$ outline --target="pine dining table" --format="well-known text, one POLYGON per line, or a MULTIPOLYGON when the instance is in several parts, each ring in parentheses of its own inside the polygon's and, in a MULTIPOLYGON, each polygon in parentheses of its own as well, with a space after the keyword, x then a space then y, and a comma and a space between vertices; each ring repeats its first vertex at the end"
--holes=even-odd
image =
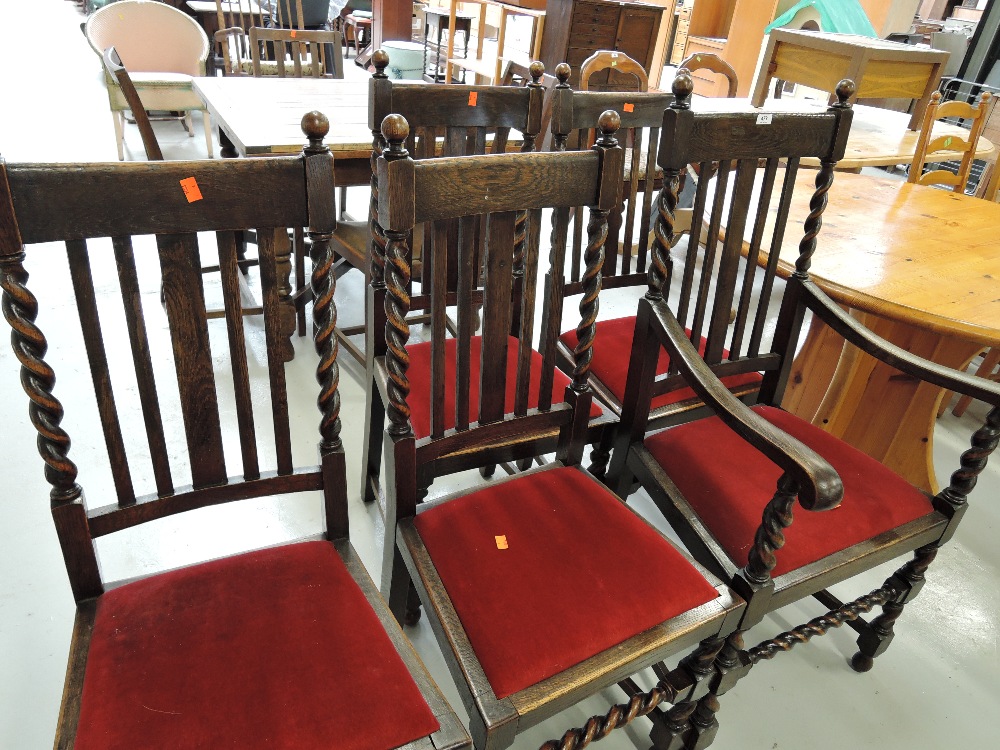
MULTIPOLYGON (((1000 244, 997 240, 1000 214, 999 203, 885 177, 837 172, 833 183, 809 274, 823 290, 877 334, 912 353, 951 368, 964 369, 985 347, 1000 346, 1000 244)), ((844 343, 842 337, 814 321, 796 359, 782 407, 836 435, 880 461, 922 489, 936 493, 938 485, 933 466, 933 433, 943 389, 918 381, 844 343)), ((792 272, 802 234, 801 222, 787 226, 779 256, 779 272, 786 276, 792 272)), ((816 172, 802 168, 797 175, 790 216, 806 216, 816 172)), ((766 264, 767 251, 759 261, 766 264)))

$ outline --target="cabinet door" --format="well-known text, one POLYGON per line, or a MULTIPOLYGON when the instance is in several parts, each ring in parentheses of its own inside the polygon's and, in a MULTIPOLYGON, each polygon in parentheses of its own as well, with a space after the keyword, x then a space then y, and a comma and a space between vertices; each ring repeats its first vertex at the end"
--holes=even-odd
MULTIPOLYGON (((624 6, 620 15, 614 49, 625 53, 641 64, 648 74, 653 61, 653 56, 657 35, 663 12, 661 8, 648 7, 624 6)), ((623 75, 613 71, 609 75, 608 83, 609 89, 634 90, 635 85, 634 78, 630 75, 623 75)))

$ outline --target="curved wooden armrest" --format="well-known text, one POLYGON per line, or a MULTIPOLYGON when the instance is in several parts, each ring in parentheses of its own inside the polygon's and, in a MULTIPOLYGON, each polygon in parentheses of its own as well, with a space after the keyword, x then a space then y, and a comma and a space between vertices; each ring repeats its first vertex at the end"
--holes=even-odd
POLYGON ((843 485, 839 476, 830 464, 817 453, 765 420, 736 397, 723 385, 689 340, 683 328, 664 301, 650 301, 652 311, 661 330, 665 335, 664 343, 674 364, 693 390, 719 417, 729 427, 778 466, 797 484, 799 504, 805 509, 817 511, 828 510, 838 506, 843 498, 843 485))
POLYGON ((941 365, 913 354, 895 345, 871 331, 847 313, 810 279, 802 282, 805 302, 810 310, 847 341, 868 354, 905 373, 921 380, 983 401, 993 406, 1000 406, 1000 384, 941 365))
POLYGON ((229 27, 227 28, 219 29, 214 34, 215 41, 222 43, 227 36, 242 36, 246 34, 245 30, 240 27, 229 27))

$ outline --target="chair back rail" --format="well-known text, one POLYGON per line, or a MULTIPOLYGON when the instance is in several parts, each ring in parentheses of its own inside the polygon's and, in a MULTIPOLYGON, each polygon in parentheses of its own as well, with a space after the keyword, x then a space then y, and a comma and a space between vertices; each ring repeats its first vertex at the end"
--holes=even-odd
POLYGON ((0 276, 5 316, 15 330, 11 341, 18 354, 51 490, 53 510, 77 599, 102 591, 92 539, 162 517, 213 504, 266 495, 325 489, 328 529, 333 536, 346 534, 345 488, 324 480, 324 471, 343 471, 331 295, 329 236, 335 226, 332 157, 321 141, 329 125, 317 112, 303 121, 311 144, 305 156, 220 163, 206 161, 77 165, 0 163, 0 276), (64 246, 117 502, 85 509, 67 434, 60 425, 63 409, 53 393, 54 371, 44 358, 48 342, 36 323, 39 304, 29 290, 23 260, 60 264, 57 246, 42 243, 64 242, 64 246), (296 467, 293 457, 285 369, 279 349, 283 337, 276 268, 275 231, 309 225, 315 265, 317 345, 321 355, 322 466, 296 467), (241 298, 235 233, 256 227, 259 241, 265 349, 260 373, 251 372, 241 298), (201 252, 218 252, 227 333, 211 335, 201 271, 201 252), (158 272, 166 324, 143 276, 158 272), (124 410, 141 411, 139 434, 125 430, 124 410), (175 408, 182 415, 180 434, 173 434, 164 415, 175 408), (274 453, 261 455, 258 445, 261 429, 269 430, 274 453), (225 448, 235 434, 241 468, 235 470, 225 448), (116 281, 96 275, 113 262, 118 271, 116 281), (216 359, 229 361, 230 375, 217 371, 216 359), (170 345, 150 334, 166 327, 170 345), (120 296, 120 303, 107 305, 108 295, 120 296))
MULTIPOLYGON (((386 236, 386 368, 389 374, 387 407, 390 435, 411 435, 406 397, 409 390, 406 313, 417 303, 431 312, 431 386, 432 402, 430 440, 448 439, 444 404, 447 347, 455 346, 456 433, 495 428, 500 440, 510 439, 509 419, 518 420, 520 437, 554 428, 550 397, 554 357, 542 358, 541 395, 537 409, 528 409, 532 375, 529 367, 534 340, 534 294, 514 297, 515 275, 510 271, 516 266, 528 291, 536 285, 543 208, 554 208, 554 237, 566 237, 567 212, 557 210, 587 204, 595 213, 589 237, 587 296, 582 308, 581 370, 574 378, 574 387, 584 389, 599 287, 606 212, 617 202, 623 157, 612 136, 617 124, 609 113, 605 128, 607 132, 593 151, 564 155, 525 153, 413 161, 404 147, 409 133, 404 119, 393 115, 382 126, 389 145, 379 160, 379 220, 386 236), (433 285, 409 296, 408 233, 421 221, 431 225, 430 244, 424 247, 424 263, 433 267, 433 285), (457 262, 458 324, 455 339, 445 339, 445 312, 449 302, 448 267, 457 262), (469 420, 470 363, 477 345, 481 359, 477 423, 469 420), (506 414, 507 367, 510 346, 517 346, 513 414, 506 414), (484 225, 482 273, 469 260, 476 247, 460 239, 484 225), (476 340, 471 300, 482 300, 482 329, 476 340), (451 253, 448 234, 457 222, 459 255, 451 253), (518 219, 524 215, 524 240, 517 237, 518 219)), ((491 440, 479 434, 474 438, 480 445, 491 440)), ((456 451, 463 442, 455 439, 456 451)))
POLYGON ((249 32, 253 77, 260 77, 266 74, 263 52, 269 49, 274 49, 273 60, 277 77, 343 78, 343 41, 341 32, 337 31, 252 27, 249 32))

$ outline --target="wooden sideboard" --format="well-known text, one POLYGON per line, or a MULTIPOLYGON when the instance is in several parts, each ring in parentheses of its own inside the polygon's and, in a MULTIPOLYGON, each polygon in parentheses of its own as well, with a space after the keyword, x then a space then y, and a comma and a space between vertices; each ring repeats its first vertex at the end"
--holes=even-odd
MULTIPOLYGON (((664 7, 636 2, 614 2, 607 0, 547 0, 546 19, 541 48, 541 59, 550 73, 559 63, 566 62, 572 67, 571 86, 577 87, 579 79, 579 69, 584 60, 598 50, 613 50, 625 53, 641 64, 649 74, 658 63, 662 67, 662 51, 659 60, 654 59, 664 13, 664 7)), ((634 78, 610 70, 591 77, 591 88, 605 90, 635 90, 634 78)))

